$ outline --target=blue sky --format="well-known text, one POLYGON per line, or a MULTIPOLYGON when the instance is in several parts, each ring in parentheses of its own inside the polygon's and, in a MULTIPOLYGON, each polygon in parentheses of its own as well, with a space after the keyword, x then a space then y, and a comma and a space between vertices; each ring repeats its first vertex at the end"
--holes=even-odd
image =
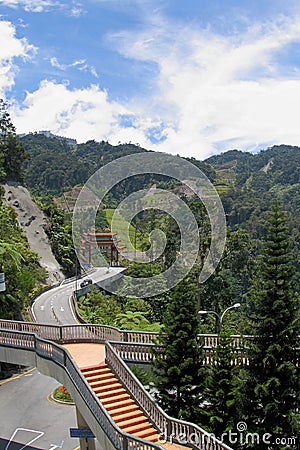
POLYGON ((251 151, 281 143, 300 145, 299 107, 300 101, 300 6, 297 0, 77 0, 0 0, 0 96, 10 103, 10 113, 19 133, 46 130, 84 142, 90 139, 106 140, 113 144, 128 142, 138 143, 145 148, 201 158, 233 148, 251 151))

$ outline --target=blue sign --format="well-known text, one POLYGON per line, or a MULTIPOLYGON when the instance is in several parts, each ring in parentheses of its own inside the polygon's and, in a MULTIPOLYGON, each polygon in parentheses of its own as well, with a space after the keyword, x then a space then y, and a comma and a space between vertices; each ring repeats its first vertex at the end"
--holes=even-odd
POLYGON ((91 430, 92 429, 86 428, 70 428, 70 437, 73 438, 95 438, 95 436, 91 430))

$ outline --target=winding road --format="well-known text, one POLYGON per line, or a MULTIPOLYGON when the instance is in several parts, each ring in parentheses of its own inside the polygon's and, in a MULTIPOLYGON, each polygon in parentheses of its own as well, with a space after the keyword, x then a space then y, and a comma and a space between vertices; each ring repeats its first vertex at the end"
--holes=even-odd
MULTIPOLYGON (((51 399, 51 392, 60 385, 55 379, 41 375, 36 369, 32 368, 23 373, 4 381, 0 382, 0 450, 54 450, 60 448, 64 450, 74 450, 79 448, 79 440, 75 438, 70 438, 69 428, 77 427, 75 406, 58 404, 51 399)), ((40 295, 35 301, 32 307, 32 313, 36 322, 55 325, 62 324, 76 324, 77 320, 72 309, 71 300, 72 292, 80 288, 80 284, 84 279, 89 278, 95 283, 107 284, 113 279, 118 278, 125 269, 120 267, 102 268, 94 268, 90 273, 78 280, 65 280, 60 268, 51 250, 48 239, 44 231, 46 219, 40 209, 32 199, 27 189, 17 183, 4 184, 6 203, 17 211, 19 223, 26 235, 31 249, 38 253, 41 265, 47 270, 49 284, 61 283, 40 295)), ((96 442, 96 450, 100 448, 96 442)))
POLYGON ((35 321, 41 323, 59 325, 57 324, 69 325, 78 323, 74 314, 71 303, 72 292, 80 288, 80 283, 84 280, 88 278, 92 280, 93 284, 109 282, 112 278, 118 278, 125 269, 121 267, 110 267, 108 272, 108 268, 95 268, 92 273, 78 280, 69 281, 67 280, 50 290, 45 292, 37 298, 32 307, 32 311, 35 321))
MULTIPOLYGON (((79 440, 70 437, 69 429, 77 427, 75 407, 58 404, 51 399, 50 395, 59 383, 53 379, 40 374, 35 368, 22 374, 0 383, 0 409, 1 413, 0 424, 0 450, 54 450, 58 448, 65 450, 73 450, 78 448, 79 440)), ((114 268, 95 268, 92 273, 79 280, 66 281, 39 296, 32 306, 32 312, 36 322, 51 324, 76 324, 77 320, 72 309, 71 298, 73 292, 83 280, 87 278, 92 279, 93 283, 106 282, 113 278, 119 277, 125 268, 114 268)), ((96 450, 100 448, 96 443, 96 450)))

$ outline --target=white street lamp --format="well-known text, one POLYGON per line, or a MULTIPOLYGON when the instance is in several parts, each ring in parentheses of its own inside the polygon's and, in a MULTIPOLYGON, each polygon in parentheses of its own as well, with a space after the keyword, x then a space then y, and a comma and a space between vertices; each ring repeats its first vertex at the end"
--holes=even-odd
POLYGON ((235 304, 225 309, 221 315, 215 311, 211 310, 202 310, 198 311, 198 314, 213 314, 216 316, 217 320, 217 324, 216 329, 217 327, 217 333, 221 333, 222 329, 223 320, 224 316, 229 310, 240 307, 242 305, 239 303, 235 303, 235 304))

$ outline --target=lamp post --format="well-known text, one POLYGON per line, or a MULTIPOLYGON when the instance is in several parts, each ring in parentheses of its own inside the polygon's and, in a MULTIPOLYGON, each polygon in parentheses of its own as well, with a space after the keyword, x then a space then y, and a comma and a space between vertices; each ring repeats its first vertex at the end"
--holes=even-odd
POLYGON ((198 311, 198 314, 213 314, 216 316, 217 320, 216 325, 216 329, 218 334, 221 333, 222 329, 223 320, 224 316, 229 310, 240 307, 242 305, 239 303, 235 303, 235 304, 225 309, 222 314, 217 313, 216 311, 210 310, 202 310, 198 311))

